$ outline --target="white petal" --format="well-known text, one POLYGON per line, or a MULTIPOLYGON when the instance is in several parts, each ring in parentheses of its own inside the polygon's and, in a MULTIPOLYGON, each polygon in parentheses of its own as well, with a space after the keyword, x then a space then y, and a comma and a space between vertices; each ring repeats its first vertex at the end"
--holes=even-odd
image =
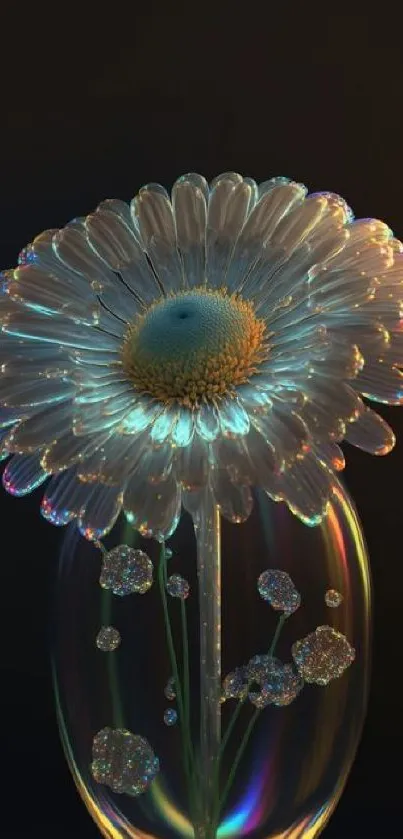
POLYGON ((73 271, 82 275, 88 279, 88 285, 97 291, 115 284, 115 276, 105 263, 90 246, 86 236, 85 221, 81 220, 69 224, 55 234, 52 242, 54 251, 61 262, 73 271))
POLYGON ((180 415, 180 409, 176 407, 166 408, 160 414, 154 422, 150 434, 150 439, 153 445, 159 445, 165 442, 171 435, 180 415))
POLYGON ((392 430, 386 422, 376 413, 369 408, 365 408, 364 413, 358 418, 356 422, 352 423, 347 427, 345 439, 351 444, 371 454, 380 455, 386 455, 393 449, 396 439, 392 430))
POLYGON ((99 304, 88 282, 77 275, 75 280, 66 280, 39 270, 34 264, 20 267, 14 270, 7 283, 6 291, 11 300, 21 304, 40 314, 59 314, 73 319, 77 322, 96 326, 99 318, 99 304))
POLYGON ((48 473, 43 470, 40 464, 40 460, 38 454, 32 455, 14 455, 5 467, 2 478, 4 488, 11 494, 17 496, 23 496, 30 493, 44 482, 48 477, 48 473))
POLYGON ((207 442, 211 442, 215 440, 219 434, 220 430, 220 425, 218 412, 214 405, 202 402, 202 403, 195 413, 195 423, 197 433, 207 442))
POLYGON ((86 229, 89 242, 99 256, 114 270, 119 272, 134 294, 145 304, 151 303, 155 298, 160 296, 160 291, 154 275, 148 263, 138 237, 132 224, 128 224, 121 215, 110 209, 101 208, 86 218, 86 229))
POLYGON ((2 328, 5 333, 19 337, 45 342, 54 343, 64 347, 72 347, 86 349, 115 350, 119 345, 118 339, 97 329, 82 325, 76 324, 68 319, 58 316, 47 316, 34 313, 26 309, 11 313, 3 324, 2 328))
POLYGON ((206 246, 205 242, 207 211, 206 196, 208 189, 205 179, 198 175, 190 174, 180 178, 175 182, 172 192, 172 201, 175 218, 178 246, 181 256, 183 267, 184 280, 188 288, 204 284, 206 269, 206 246))
POLYGON ((113 488, 97 485, 89 496, 78 516, 78 527, 83 536, 89 540, 96 541, 103 537, 111 530, 117 519, 122 506, 122 500, 123 494, 120 488, 113 488))
POLYGON ((216 504, 220 507, 221 514, 227 519, 233 523, 240 523, 246 520, 250 515, 253 505, 253 498, 249 486, 240 486, 235 484, 231 481, 227 471, 223 469, 218 469, 213 471, 212 478, 212 487, 216 504))
POLYGON ((239 400, 235 399, 224 399, 220 401, 218 410, 221 429, 223 434, 230 437, 242 436, 248 433, 250 426, 249 417, 239 400))
POLYGON ((165 190, 158 185, 150 184, 142 188, 132 203, 132 213, 139 227, 140 233, 155 272, 165 292, 173 291, 183 286, 182 266, 177 247, 176 231, 171 202, 165 190))
POLYGON ((138 434, 150 426, 155 420, 161 412, 162 408, 157 402, 154 403, 141 397, 134 405, 133 409, 126 415, 119 428, 120 433, 125 434, 138 434))
POLYGON ((226 283, 226 274, 237 239, 245 223, 252 194, 252 189, 248 183, 243 183, 242 179, 236 181, 223 175, 215 184, 211 191, 208 206, 206 243, 207 259, 206 273, 209 286, 219 287, 226 283))
POLYGON ((393 405, 400 405, 403 401, 403 372, 397 368, 393 367, 379 359, 367 362, 362 371, 352 383, 352 386, 358 391, 371 400, 393 405))
MULTIPOLYGON (((6 407, 26 407, 53 404, 71 399, 75 391, 75 387, 70 383, 62 380, 48 379, 44 379, 17 378, 13 378, 0 376, 0 404, 6 407)), ((29 364, 25 370, 29 376, 29 364)))
POLYGON ((82 483, 78 480, 74 468, 55 476, 50 480, 43 498, 41 506, 41 512, 44 518, 51 523, 57 526, 62 526, 66 525, 76 517, 84 505, 92 491, 92 487, 82 483))
POLYGON ((66 433, 72 427, 72 410, 70 402, 61 404, 53 405, 35 414, 22 422, 10 435, 8 443, 11 450, 20 453, 27 453, 34 452, 45 445, 49 445, 57 440, 61 435, 66 433))
POLYGON ((50 473, 55 473, 72 467, 78 462, 87 458, 103 444, 105 436, 93 435, 89 437, 78 437, 73 434, 71 430, 65 434, 60 436, 58 440, 50 446, 46 447, 41 459, 42 467, 50 473))
POLYGON ((280 491, 290 510, 306 524, 313 526, 319 523, 326 513, 329 501, 334 485, 334 477, 331 471, 313 455, 309 453, 303 459, 298 461, 283 474, 279 480, 280 491))
POLYGON ((205 486, 208 480, 209 472, 209 449, 207 444, 197 435, 195 435, 190 445, 178 451, 178 455, 175 460, 174 469, 177 480, 181 483, 184 489, 191 491, 199 489, 205 486))
POLYGON ((171 435, 171 441, 173 446, 180 448, 188 446, 192 440, 195 429, 194 417, 192 411, 184 408, 181 408, 179 416, 171 435))
POLYGON ((181 490, 172 476, 162 483, 154 486, 146 482, 140 483, 135 474, 128 484, 124 493, 124 508, 127 519, 141 535, 159 540, 167 539, 175 530, 179 520, 181 508, 181 490))

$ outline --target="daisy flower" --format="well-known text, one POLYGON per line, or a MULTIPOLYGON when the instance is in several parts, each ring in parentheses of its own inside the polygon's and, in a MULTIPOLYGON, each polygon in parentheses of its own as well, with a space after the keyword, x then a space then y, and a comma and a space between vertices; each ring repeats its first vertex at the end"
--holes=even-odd
POLYGON ((403 268, 402 246, 383 222, 371 219, 356 219, 342 198, 329 192, 309 194, 303 185, 280 177, 261 183, 227 172, 208 184, 199 174, 189 174, 177 179, 170 194, 158 184, 144 186, 129 205, 119 200, 104 200, 93 213, 58 230, 45 231, 20 253, 18 268, 3 272, 0 304, 2 339, 0 393, 1 451, 8 460, 2 478, 7 491, 22 496, 47 481, 42 503, 43 516, 58 526, 75 520, 86 538, 97 540, 112 528, 121 510, 140 533, 164 540, 176 529, 182 506, 193 512, 207 487, 224 516, 235 522, 247 519, 253 505, 252 487, 260 487, 275 501, 284 501, 306 524, 317 524, 326 512, 334 483, 334 473, 345 465, 340 443, 344 440, 373 454, 387 454, 396 442, 389 426, 362 399, 395 405, 402 402, 403 337, 401 323, 403 268))

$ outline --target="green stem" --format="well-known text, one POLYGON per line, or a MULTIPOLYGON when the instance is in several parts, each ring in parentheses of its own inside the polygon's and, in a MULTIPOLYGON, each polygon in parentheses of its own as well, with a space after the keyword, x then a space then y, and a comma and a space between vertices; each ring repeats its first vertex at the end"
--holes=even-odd
POLYGON ((173 637, 168 608, 168 603, 166 593, 166 578, 167 580, 165 548, 162 543, 158 574, 159 584, 164 615, 165 627, 169 654, 174 681, 178 705, 180 725, 183 747, 183 754, 184 766, 189 792, 190 799, 193 800, 193 796, 191 776, 192 756, 192 748, 189 729, 187 727, 183 697, 173 637))
POLYGON ((183 652, 183 678, 184 708, 185 722, 188 732, 190 732, 190 687, 189 664, 189 650, 187 624, 187 617, 185 601, 181 599, 181 614, 182 630, 183 652))
POLYGON ((260 713, 260 709, 256 708, 247 727, 237 752, 220 801, 219 808, 219 812, 221 813, 224 807, 235 777, 235 775, 246 748, 256 722, 260 713))
POLYGON ((221 743, 219 757, 220 762, 222 760, 223 754, 232 732, 234 728, 243 706, 244 706, 246 701, 246 696, 245 699, 238 701, 235 710, 234 710, 221 743))
POLYGON ((277 626, 272 641, 271 645, 269 649, 269 656, 273 656, 284 624, 288 616, 287 613, 282 613, 279 618, 277 626))

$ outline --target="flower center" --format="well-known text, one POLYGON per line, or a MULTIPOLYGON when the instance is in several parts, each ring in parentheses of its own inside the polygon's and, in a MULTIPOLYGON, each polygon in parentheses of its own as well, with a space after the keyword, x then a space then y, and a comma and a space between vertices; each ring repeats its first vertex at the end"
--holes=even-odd
POLYGON ((138 315, 128 328, 122 348, 123 367, 136 389, 165 403, 176 402, 189 407, 196 407, 203 401, 213 402, 221 397, 234 393, 236 386, 246 382, 257 370, 260 363, 267 358, 268 350, 265 321, 257 318, 252 303, 235 294, 229 294, 226 289, 215 290, 199 287, 192 290, 176 293, 152 304, 144 314, 138 315))

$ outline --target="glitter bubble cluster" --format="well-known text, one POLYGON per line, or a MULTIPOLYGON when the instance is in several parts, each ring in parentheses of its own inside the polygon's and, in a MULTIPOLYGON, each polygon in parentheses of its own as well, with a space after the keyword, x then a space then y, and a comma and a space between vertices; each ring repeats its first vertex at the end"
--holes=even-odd
POLYGON ((225 678, 223 682, 222 695, 223 701, 233 698, 243 700, 246 698, 248 691, 248 682, 246 670, 244 667, 237 667, 234 671, 230 672, 225 678))
POLYGON ((294 643, 292 647, 292 655, 297 668, 303 679, 309 683, 315 683, 322 686, 326 685, 332 680, 341 676, 355 658, 355 650, 343 634, 329 626, 320 626, 304 638, 294 643))
POLYGON ((114 626, 104 626, 99 631, 96 638, 96 645, 98 649, 104 652, 113 652, 118 648, 121 642, 121 637, 119 632, 114 626))
POLYGON ((99 582, 102 587, 112 591, 115 595, 122 596, 134 593, 145 594, 153 584, 153 565, 147 554, 140 550, 132 548, 126 545, 119 545, 103 556, 101 576, 99 582))
POLYGON ((269 602, 273 609, 290 614, 299 608, 301 601, 301 597, 288 573, 280 570, 270 569, 263 572, 258 579, 258 590, 261 597, 268 602, 269 602))
POLYGON ((167 591, 170 596, 184 600, 189 596, 190 591, 190 587, 188 581, 179 574, 173 574, 168 578, 166 586, 167 591))
POLYGON ((178 717, 177 711, 175 709, 169 708, 165 710, 164 715, 164 721, 167 726, 172 726, 176 724, 178 717))
POLYGON ((285 706, 290 704, 298 695, 302 689, 304 684, 303 680, 295 670, 291 664, 283 664, 280 660, 268 655, 266 656, 256 657, 249 670, 251 676, 251 680, 259 686, 260 690, 253 690, 249 692, 249 700, 258 708, 263 708, 270 704, 278 706, 285 706), (257 657, 261 659, 260 662, 256 662, 257 657))
POLYGON ((343 601, 343 595, 338 591, 334 589, 328 589, 325 594, 325 602, 328 607, 333 608, 337 608, 343 601))
POLYGON ((91 767, 91 771, 94 778, 98 783, 108 786, 116 793, 124 793, 131 796, 137 796, 145 792, 152 782, 159 771, 159 761, 147 740, 142 736, 133 734, 125 729, 113 729, 106 727, 97 733, 93 740, 93 761, 91 767))

